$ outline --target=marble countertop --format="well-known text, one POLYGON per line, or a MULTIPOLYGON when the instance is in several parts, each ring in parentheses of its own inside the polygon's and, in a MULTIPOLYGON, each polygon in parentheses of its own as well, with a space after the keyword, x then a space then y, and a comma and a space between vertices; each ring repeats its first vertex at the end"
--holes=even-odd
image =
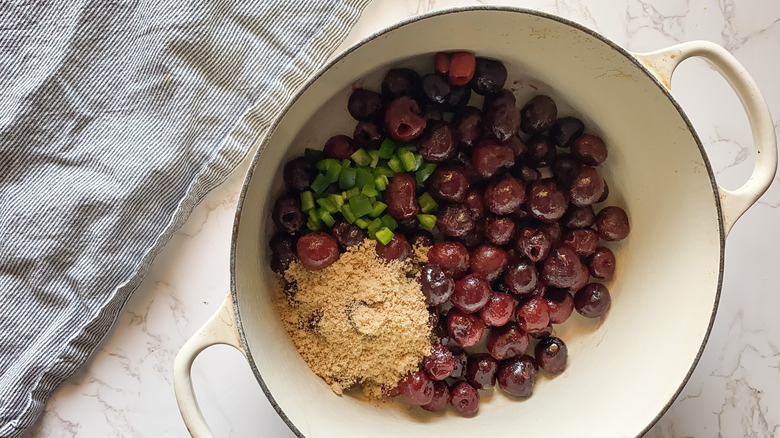
MULTIPOLYGON (((155 260, 150 273, 126 305, 113 330, 90 361, 58 389, 42 417, 26 436, 76 436, 83 437, 132 436, 189 437, 178 411, 173 391, 172 368, 176 352, 219 306, 229 288, 229 254, 232 223, 240 185, 247 166, 246 160, 227 180, 204 199, 155 260)), ((780 323, 776 314, 780 305, 778 257, 775 252, 780 246, 780 185, 776 182, 736 225, 728 238, 721 302, 708 345, 690 381, 674 404, 646 436, 651 437, 780 437, 780 323)), ((650 51, 689 40, 706 39, 722 45, 739 59, 756 80, 774 114, 775 132, 780 130, 780 0, 617 0, 605 2, 578 0, 527 0, 499 3, 538 9, 566 17, 596 30, 632 52, 650 51)), ((702 60, 688 60, 676 71, 672 90, 691 119, 705 145, 720 184, 735 189, 749 177, 753 164, 750 130, 738 100, 721 77, 702 60)), ((203 412, 217 436, 294 436, 269 405, 242 355, 228 346, 215 346, 202 353, 193 366, 193 379, 203 412)), ((374 0, 341 48, 397 20, 435 9, 478 2, 462 0, 374 0)))

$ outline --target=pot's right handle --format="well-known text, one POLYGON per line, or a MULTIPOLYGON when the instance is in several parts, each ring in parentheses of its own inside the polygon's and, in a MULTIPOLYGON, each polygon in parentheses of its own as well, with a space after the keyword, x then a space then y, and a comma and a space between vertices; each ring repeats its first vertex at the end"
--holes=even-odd
POLYGON ((755 82, 738 60, 723 47, 708 41, 691 41, 653 52, 635 55, 644 65, 656 75, 667 88, 671 88, 671 78, 676 67, 685 59, 696 56, 705 59, 719 71, 732 87, 739 98, 747 115, 751 128, 755 151, 755 163, 753 171, 747 182, 737 190, 729 190, 718 185, 723 216, 724 230, 727 235, 737 219, 767 190, 773 180, 777 169, 777 141, 772 118, 767 105, 755 82))

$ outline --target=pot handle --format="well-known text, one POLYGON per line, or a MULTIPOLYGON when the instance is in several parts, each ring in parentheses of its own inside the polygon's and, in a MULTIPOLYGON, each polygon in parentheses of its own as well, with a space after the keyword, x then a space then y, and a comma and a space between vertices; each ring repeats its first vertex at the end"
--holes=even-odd
POLYGON ((718 185, 725 234, 727 235, 734 224, 749 207, 753 205, 768 188, 775 176, 777 168, 777 141, 772 118, 765 100, 753 79, 735 57, 720 45, 707 41, 692 41, 669 47, 658 51, 635 55, 650 71, 654 73, 667 88, 671 89, 671 78, 676 67, 685 59, 696 56, 706 60, 728 81, 740 100, 747 115, 751 129, 755 151, 755 163, 753 171, 747 182, 741 187, 735 190, 729 190, 718 185))
POLYGON ((182 346, 175 359, 174 366, 174 390, 180 412, 187 428, 193 438, 215 438, 203 416, 194 394, 191 376, 191 367, 195 358, 204 350, 212 345, 223 344, 232 346, 246 356, 238 335, 232 296, 229 293, 217 312, 182 346))

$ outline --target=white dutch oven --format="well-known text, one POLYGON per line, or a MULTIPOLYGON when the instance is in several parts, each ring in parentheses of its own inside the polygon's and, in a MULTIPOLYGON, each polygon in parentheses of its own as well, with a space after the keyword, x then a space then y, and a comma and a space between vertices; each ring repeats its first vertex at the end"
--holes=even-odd
POLYGON ((663 414, 687 380, 705 344, 715 314, 721 286, 725 237, 735 222, 767 188, 775 174, 777 162, 776 138, 769 111, 753 80, 729 52, 710 42, 690 42, 649 54, 631 54, 592 31, 557 17, 528 10, 482 7, 443 11, 407 21, 366 39, 329 64, 304 87, 264 139, 246 177, 235 220, 231 259, 231 292, 220 310, 181 348, 175 363, 175 391, 184 420, 194 437, 212 436, 195 401, 189 372, 196 354, 212 344, 229 344, 242 351, 267 397, 295 434, 308 437, 358 437, 503 436, 618 437, 641 435, 663 414), (275 275, 270 271, 268 241, 273 228, 268 213, 281 188, 280 167, 307 147, 318 147, 331 135, 352 131, 354 124, 345 109, 351 85, 357 81, 377 90, 383 71, 398 64, 429 71, 433 52, 464 49, 504 61, 510 73, 507 85, 516 87, 519 104, 539 90, 553 96, 565 113, 576 113, 605 140, 611 151, 602 171, 611 188, 609 203, 627 209, 633 229, 629 238, 614 247, 619 272, 608 286, 613 294, 612 308, 603 322, 575 316, 555 330, 569 345, 569 366, 563 375, 538 380, 534 395, 526 401, 511 400, 499 391, 482 392, 483 402, 476 418, 462 418, 452 412, 433 414, 396 403, 374 404, 352 395, 337 396, 301 359, 278 318, 272 299, 275 275), (681 61, 692 56, 703 57, 719 70, 738 94, 750 121, 756 152, 755 168, 748 182, 735 192, 718 186, 698 136, 669 91, 672 72, 681 61))

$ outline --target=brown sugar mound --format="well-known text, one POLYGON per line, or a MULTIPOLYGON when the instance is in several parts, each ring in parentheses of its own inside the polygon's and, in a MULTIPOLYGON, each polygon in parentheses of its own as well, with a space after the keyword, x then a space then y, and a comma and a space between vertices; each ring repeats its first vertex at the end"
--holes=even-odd
POLYGON ((337 394, 355 385, 361 385, 366 396, 370 398, 381 398, 383 388, 394 388, 402 376, 417 369, 423 358, 431 352, 431 332, 427 323, 429 315, 416 277, 418 269, 416 257, 403 262, 386 262, 378 259, 375 253, 376 241, 366 240, 361 244, 351 248, 329 267, 318 271, 310 271, 294 261, 284 274, 282 290, 277 301, 283 323, 303 359, 315 373, 326 381, 337 394))

